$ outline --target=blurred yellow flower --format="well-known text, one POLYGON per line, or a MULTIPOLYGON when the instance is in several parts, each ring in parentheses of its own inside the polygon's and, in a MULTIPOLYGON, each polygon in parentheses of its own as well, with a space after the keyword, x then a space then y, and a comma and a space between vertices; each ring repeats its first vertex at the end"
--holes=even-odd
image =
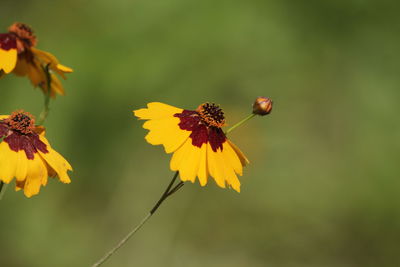
POLYGON ((134 115, 140 119, 145 120, 149 120, 144 123, 143 128, 150 130, 145 138, 151 145, 163 145, 167 154, 174 152, 170 164, 171 171, 179 171, 181 180, 194 182, 197 176, 201 186, 205 186, 209 175, 213 177, 218 186, 225 188, 227 185, 240 193, 240 182, 236 174, 242 175, 242 168, 249 162, 242 152, 231 142, 227 138, 221 128, 225 123, 224 114, 218 105, 207 103, 201 104, 195 111, 177 108, 163 103, 153 102, 148 104, 146 108, 135 110, 134 115))
POLYGON ((45 94, 48 92, 48 80, 46 68, 48 68, 50 77, 50 96, 54 98, 57 94, 64 95, 64 89, 59 79, 54 73, 56 73, 65 79, 65 73, 69 73, 73 71, 71 68, 61 65, 55 56, 49 53, 35 48, 37 40, 31 28, 25 24, 21 23, 15 23, 10 26, 7 33, 0 34, 0 76, 12 72, 17 75, 22 76, 27 76, 35 87, 39 86, 45 94))
POLYGON ((48 176, 53 177, 58 176, 59 180, 64 183, 70 183, 70 179, 66 171, 73 169, 70 165, 59 153, 52 149, 49 143, 45 137, 45 131, 43 127, 34 125, 34 119, 29 113, 21 111, 15 111, 10 116, 6 115, 0 115, 0 181, 9 184, 15 176, 16 180, 16 191, 23 189, 25 196, 30 197, 39 193, 41 185, 47 185, 48 176))

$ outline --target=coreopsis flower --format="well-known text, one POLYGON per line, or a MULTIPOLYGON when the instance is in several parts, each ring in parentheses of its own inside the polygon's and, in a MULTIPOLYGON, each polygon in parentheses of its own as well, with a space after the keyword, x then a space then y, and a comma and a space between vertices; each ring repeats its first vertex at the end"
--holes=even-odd
POLYGON ((182 181, 189 181, 194 182, 197 177, 201 186, 207 185, 208 176, 212 176, 219 187, 225 188, 227 185, 240 193, 240 182, 236 174, 242 175, 242 169, 248 162, 247 158, 232 142, 228 140, 221 127, 225 125, 224 114, 218 105, 207 103, 202 104, 195 110, 185 110, 162 103, 156 102, 148 103, 147 108, 135 110, 134 115, 140 119, 147 120, 143 125, 143 128, 150 130, 145 138, 151 145, 163 145, 166 153, 173 153, 170 163, 171 170, 178 171, 182 181))
POLYGON ((7 33, 0 34, 0 75, 7 74, 12 72, 19 76, 27 76, 35 87, 39 86, 42 90, 45 93, 49 92, 49 81, 50 83, 50 96, 54 98, 57 94, 64 95, 64 89, 59 79, 54 73, 56 73, 65 79, 65 73, 69 73, 73 71, 71 68, 61 65, 55 56, 49 53, 35 48, 37 43, 37 39, 32 30, 28 25, 21 23, 15 23, 10 26, 7 33))
POLYGON ((17 191, 23 189, 26 196, 30 197, 39 193, 41 185, 45 186, 49 177, 58 177, 61 182, 66 183, 70 183, 70 179, 66 171, 73 170, 69 163, 57 152, 51 147, 45 136, 45 132, 43 126, 35 126, 33 117, 29 113, 21 111, 17 111, 9 115, 0 115, 0 181, 8 184, 15 178, 17 191))

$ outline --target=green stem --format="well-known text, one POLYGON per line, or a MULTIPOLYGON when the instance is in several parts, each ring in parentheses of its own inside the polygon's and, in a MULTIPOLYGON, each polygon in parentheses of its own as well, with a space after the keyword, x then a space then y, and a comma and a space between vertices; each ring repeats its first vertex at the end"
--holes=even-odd
POLYGON ((49 105, 50 105, 51 86, 51 76, 49 68, 50 63, 43 68, 43 69, 46 75, 47 85, 47 90, 45 94, 44 107, 42 111, 39 116, 39 119, 37 125, 43 125, 43 124, 47 117, 50 109, 49 105))
POLYGON ((169 193, 172 186, 175 182, 179 173, 178 170, 174 175, 170 183, 159 200, 155 205, 150 211, 150 213, 151 215, 155 213, 155 212, 162 203, 168 196, 169 193))
POLYGON ((184 184, 182 181, 178 183, 175 187, 172 188, 172 187, 176 180, 178 176, 179 172, 177 171, 174 175, 171 181, 162 195, 151 210, 150 211, 140 222, 140 223, 133 228, 117 245, 108 252, 98 261, 94 264, 93 263, 92 267, 97 267, 104 263, 108 258, 109 258, 120 248, 139 230, 150 218, 164 201, 170 196, 174 193, 178 191, 183 185, 184 184))
POLYGON ((240 126, 255 116, 257 115, 255 114, 251 114, 239 122, 234 125, 225 132, 225 134, 229 134, 231 131, 240 126))
POLYGON ((167 197, 171 195, 180 189, 184 184, 183 180, 182 182, 181 180, 177 185, 168 192, 167 197))

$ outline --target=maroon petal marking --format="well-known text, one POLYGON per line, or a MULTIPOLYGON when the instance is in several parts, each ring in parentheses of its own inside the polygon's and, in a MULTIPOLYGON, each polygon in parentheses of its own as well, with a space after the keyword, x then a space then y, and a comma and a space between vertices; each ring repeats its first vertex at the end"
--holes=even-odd
POLYGON ((220 148, 222 152, 223 148, 223 144, 226 140, 226 137, 224 133, 221 128, 214 127, 210 127, 209 130, 208 140, 210 144, 213 151, 216 152, 218 148, 220 148))
POLYGON ((19 142, 21 134, 14 132, 12 133, 3 140, 8 143, 10 149, 16 152, 18 152, 20 149, 20 142, 19 142))
POLYGON ((5 50, 7 51, 11 49, 15 49, 17 47, 16 40, 15 36, 12 34, 0 34, 0 49, 5 50))
POLYGON ((37 151, 33 144, 28 136, 21 135, 20 142, 20 150, 24 150, 25 154, 26 154, 27 158, 33 160, 34 158, 34 154, 38 152, 37 151))
POLYGON ((192 140, 192 145, 196 146, 200 148, 203 144, 209 142, 213 151, 216 152, 218 148, 223 149, 222 144, 226 141, 226 137, 221 128, 206 125, 202 122, 200 117, 196 111, 185 110, 181 113, 174 114, 174 117, 178 117, 180 120, 179 127, 183 130, 191 131, 190 137, 192 140))
POLYGON ((33 144, 36 149, 43 153, 48 153, 47 147, 45 143, 44 143, 39 139, 39 135, 35 134, 33 134, 30 136, 30 140, 32 144, 33 144))
POLYGON ((48 151, 45 143, 42 142, 37 134, 32 134, 24 135, 17 132, 13 132, 3 140, 7 143, 8 143, 10 149, 16 152, 21 151, 19 150, 24 150, 25 153, 28 159, 33 160, 34 158, 34 154, 38 152, 38 150, 44 153, 48 153, 48 151))
POLYGON ((185 110, 181 113, 174 114, 174 117, 176 117, 180 118, 180 121, 179 125, 181 129, 185 130, 192 131, 195 126, 199 124, 200 120, 201 119, 197 116, 197 112, 188 110, 185 110))
POLYGON ((200 148, 203 145, 201 144, 207 143, 208 137, 208 130, 206 126, 202 124, 197 124, 193 129, 191 135, 188 137, 192 138, 192 144, 200 148))
POLYGON ((0 123, 0 138, 1 138, 7 134, 8 132, 8 128, 6 124, 1 122, 0 123))

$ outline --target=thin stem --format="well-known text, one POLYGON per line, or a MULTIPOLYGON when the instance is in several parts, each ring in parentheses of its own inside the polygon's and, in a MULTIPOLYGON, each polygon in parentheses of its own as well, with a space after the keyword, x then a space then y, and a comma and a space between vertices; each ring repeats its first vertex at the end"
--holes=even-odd
POLYGON ((51 86, 51 73, 50 75, 49 65, 51 64, 47 64, 43 69, 46 75, 47 85, 47 90, 45 94, 44 107, 42 111, 39 116, 38 125, 42 125, 46 119, 48 115, 50 109, 49 104, 50 104, 51 86))
POLYGON ((107 259, 113 255, 116 251, 117 250, 127 242, 146 222, 152 215, 151 213, 148 213, 137 226, 122 239, 116 246, 103 256, 99 261, 92 265, 92 267, 97 267, 104 263, 107 259))
POLYGON ((251 113, 253 114, 251 114, 239 122, 237 123, 227 130, 225 134, 228 134, 229 133, 233 130, 246 122, 255 116, 257 115, 255 114, 251 113))
POLYGON ((131 230, 117 245, 108 252, 98 261, 94 264, 93 263, 92 267, 97 267, 104 263, 110 257, 129 240, 150 218, 155 212, 163 202, 165 200, 171 195, 175 192, 179 190, 183 185, 183 182, 178 183, 175 187, 172 188, 172 187, 176 180, 178 176, 179 172, 177 171, 174 175, 171 181, 164 192, 160 198, 154 206, 146 216, 142 219, 140 223, 131 230))
POLYGON ((167 196, 169 197, 171 195, 178 191, 184 184, 184 182, 180 181, 175 187, 170 190, 167 196))
POLYGON ((178 171, 177 171, 172 179, 170 183, 166 189, 161 197, 155 205, 150 211, 150 214, 153 214, 158 208, 162 203, 168 196, 168 194, 177 177, 179 173, 178 171))

